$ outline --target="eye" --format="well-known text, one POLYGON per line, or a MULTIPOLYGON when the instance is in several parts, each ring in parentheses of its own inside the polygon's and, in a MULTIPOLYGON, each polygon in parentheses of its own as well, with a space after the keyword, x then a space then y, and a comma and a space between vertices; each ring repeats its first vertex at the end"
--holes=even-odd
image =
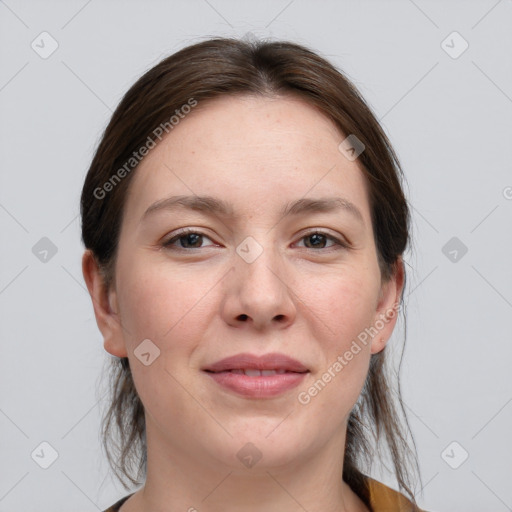
MULTIPOLYGON (((215 245, 214 243, 203 245, 205 240, 212 240, 202 232, 191 229, 184 229, 167 240, 162 243, 162 246, 171 250, 185 250, 198 249, 209 246, 215 245)), ((345 248, 349 247, 346 243, 335 237, 321 231, 314 231, 303 236, 300 240, 305 242, 303 247, 314 250, 323 249, 329 249, 334 247, 345 248)))
POLYGON ((303 236, 301 239, 307 241, 307 243, 305 243, 305 247, 309 249, 322 249, 334 247, 334 246, 347 247, 347 244, 336 238, 326 233, 319 231, 314 231, 303 236), (327 247, 326 248, 326 243, 330 240, 333 244, 327 247))
POLYGON ((194 230, 187 229, 182 231, 166 241, 164 241, 161 245, 169 249, 185 250, 190 249, 195 249, 203 247, 203 243, 204 239, 212 241, 205 234, 194 230))

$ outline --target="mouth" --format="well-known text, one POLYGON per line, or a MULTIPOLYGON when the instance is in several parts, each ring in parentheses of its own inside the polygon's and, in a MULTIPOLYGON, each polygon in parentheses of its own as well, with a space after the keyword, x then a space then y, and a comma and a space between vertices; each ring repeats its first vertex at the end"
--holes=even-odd
POLYGON ((224 359, 201 370, 224 390, 247 398, 268 398, 275 397, 299 385, 310 371, 300 362, 282 354, 273 354, 257 356, 249 354, 241 354, 224 359))
POLYGON ((268 370, 264 371, 254 370, 243 370, 239 370, 215 372, 205 372, 205 374, 223 390, 246 398, 256 398, 260 399, 276 397, 298 386, 304 379, 309 372, 301 372, 282 371, 268 370))
POLYGON ((203 368, 201 368, 205 371, 216 373, 227 371, 234 372, 241 372, 251 376, 257 376, 264 372, 273 372, 280 374, 288 372, 299 373, 304 373, 310 371, 307 367, 299 361, 284 354, 276 353, 271 353, 259 356, 247 353, 243 353, 225 358, 203 368), (258 371, 259 373, 250 373, 258 371))
POLYGON ((260 370, 256 369, 230 369, 232 370, 227 370, 215 372, 209 370, 205 370, 206 372, 211 373, 231 373, 235 374, 244 375, 251 377, 268 376, 295 373, 301 374, 302 373, 308 373, 308 371, 304 372, 296 372, 283 369, 260 370))

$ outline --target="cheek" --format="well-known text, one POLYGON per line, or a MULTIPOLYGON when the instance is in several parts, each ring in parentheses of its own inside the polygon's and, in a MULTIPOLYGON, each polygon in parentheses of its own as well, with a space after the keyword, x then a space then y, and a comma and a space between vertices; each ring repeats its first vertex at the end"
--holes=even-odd
POLYGON ((371 269, 360 270, 348 269, 344 272, 334 273, 324 278, 319 285, 309 291, 304 286, 302 296, 308 297, 307 302, 311 310, 315 312, 317 318, 316 322, 322 321, 326 328, 329 340, 329 345, 340 351, 355 337, 366 328, 370 326, 375 314, 378 295, 378 290, 371 269))
POLYGON ((192 271, 170 269, 164 264, 150 263, 149 259, 126 263, 130 271, 120 275, 120 284, 119 295, 121 315, 133 348, 145 338, 151 339, 162 348, 171 339, 180 339, 180 346, 187 345, 187 339, 191 338, 191 332, 199 327, 197 320, 206 317, 209 299, 207 293, 215 281, 215 276, 204 276, 200 278, 192 271))
POLYGON ((321 293, 310 294, 309 301, 313 305, 317 318, 329 328, 324 330, 327 334, 323 340, 317 339, 323 353, 323 365, 318 371, 311 386, 303 390, 307 396, 302 395, 302 404, 311 399, 319 414, 336 411, 336 417, 345 417, 350 411, 357 400, 367 375, 371 353, 370 338, 366 331, 372 324, 375 313, 375 304, 378 291, 370 279, 364 277, 358 278, 348 275, 344 278, 332 278, 321 293))
POLYGON ((180 384, 187 381, 190 359, 211 320, 212 304, 212 295, 207 293, 219 279, 213 272, 208 276, 197 277, 197 272, 177 271, 170 269, 168 265, 149 261, 149 259, 137 261, 125 261, 119 267, 130 271, 119 271, 119 305, 122 322, 125 328, 123 334, 137 391, 148 411, 161 420, 158 410, 162 403, 173 403, 172 414, 188 415, 187 401, 189 397, 180 384), (146 366, 139 357, 142 340, 150 340, 157 348, 145 342, 152 362, 146 366))

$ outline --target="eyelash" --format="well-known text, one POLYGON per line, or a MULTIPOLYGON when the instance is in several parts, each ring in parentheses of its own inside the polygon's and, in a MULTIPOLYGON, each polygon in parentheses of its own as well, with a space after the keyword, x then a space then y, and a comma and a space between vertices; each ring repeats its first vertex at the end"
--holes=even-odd
MULTIPOLYGON (((206 234, 194 229, 183 229, 168 240, 163 242, 162 245, 166 249, 178 251, 186 251, 188 252, 197 249, 201 249, 201 247, 195 248, 174 247, 173 244, 189 234, 195 234, 210 239, 206 234)), ((333 242, 334 246, 319 249, 305 247, 309 250, 317 252, 322 251, 327 251, 334 248, 334 250, 345 249, 349 248, 349 245, 341 240, 321 230, 314 230, 302 236, 300 240, 316 235, 320 235, 333 242)))

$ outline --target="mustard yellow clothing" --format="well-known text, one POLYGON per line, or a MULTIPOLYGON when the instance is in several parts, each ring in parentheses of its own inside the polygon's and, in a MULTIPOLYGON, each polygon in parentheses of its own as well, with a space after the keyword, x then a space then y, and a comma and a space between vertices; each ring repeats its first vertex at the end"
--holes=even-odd
POLYGON ((407 498, 402 494, 374 479, 368 478, 368 482, 370 487, 370 501, 373 508, 374 512, 426 512, 416 506, 407 498))
MULTIPOLYGON (((414 506, 405 496, 376 480, 368 478, 370 489, 370 499, 373 510, 373 512, 426 512, 414 506)), ((118 501, 104 512, 118 512, 121 506, 133 493, 118 501)))

